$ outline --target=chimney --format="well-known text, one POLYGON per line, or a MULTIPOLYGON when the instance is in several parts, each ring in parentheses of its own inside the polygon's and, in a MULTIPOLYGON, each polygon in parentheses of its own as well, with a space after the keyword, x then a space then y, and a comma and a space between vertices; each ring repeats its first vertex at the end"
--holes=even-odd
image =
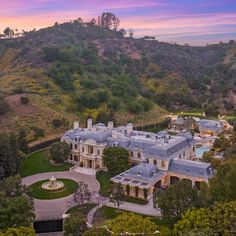
POLYGON ((118 137, 118 131, 117 130, 113 130, 112 133, 112 138, 113 138, 117 139, 118 137))
POLYGON ((79 121, 75 121, 73 126, 74 130, 77 129, 79 129, 79 121))
POLYGON ((87 128, 90 129, 92 128, 92 119, 88 119, 87 122, 87 128))
POLYGON ((133 124, 132 123, 128 123, 127 126, 127 134, 131 134, 131 133, 133 130, 133 124))
POLYGON ((114 124, 113 121, 109 121, 108 124, 108 129, 113 129, 114 128, 114 124))

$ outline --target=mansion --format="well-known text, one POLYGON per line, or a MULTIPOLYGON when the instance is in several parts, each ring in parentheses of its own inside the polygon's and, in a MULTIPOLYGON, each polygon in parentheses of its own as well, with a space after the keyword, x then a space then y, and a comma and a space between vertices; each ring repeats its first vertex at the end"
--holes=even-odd
POLYGON ((60 140, 66 142, 70 145, 71 153, 67 161, 76 165, 74 167, 97 171, 97 170, 106 169, 102 159, 103 151, 106 147, 122 147, 128 150, 130 155, 130 161, 133 167, 126 171, 112 178, 113 182, 121 183, 127 191, 125 192, 129 195, 141 198, 146 198, 150 197, 155 187, 167 186, 181 179, 187 179, 191 181, 193 185, 199 186, 199 183, 203 181, 208 182, 208 179, 211 178, 214 172, 210 164, 192 161, 195 156, 195 151, 196 147, 192 135, 188 132, 173 136, 164 131, 157 133, 139 131, 135 131, 131 122, 125 126, 114 127, 113 122, 109 121, 107 126, 100 123, 93 125, 91 118, 87 122, 87 128, 80 128, 79 122, 74 122, 74 128, 66 132, 60 140))

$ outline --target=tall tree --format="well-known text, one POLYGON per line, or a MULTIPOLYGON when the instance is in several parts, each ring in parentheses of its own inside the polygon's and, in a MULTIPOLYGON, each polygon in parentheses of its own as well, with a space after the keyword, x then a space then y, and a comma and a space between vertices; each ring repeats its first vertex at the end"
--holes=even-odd
POLYGON ((90 201, 91 197, 91 193, 88 187, 88 185, 82 182, 79 182, 79 185, 73 196, 73 198, 74 202, 80 205, 84 204, 85 202, 90 201))
POLYGON ((6 37, 13 37, 14 35, 14 30, 8 27, 6 28, 5 28, 3 32, 6 37))
POLYGON ((57 163, 63 163, 69 156, 70 152, 70 148, 68 144, 64 142, 56 142, 58 143, 54 143, 51 148, 50 151, 52 159, 53 160, 57 163))
POLYGON ((123 204, 124 192, 124 190, 121 184, 122 183, 113 183, 111 186, 109 193, 110 193, 109 199, 114 205, 118 207, 119 210, 120 205, 123 204))
POLYGON ((7 228, 14 227, 27 226, 27 227, 31 226, 35 216, 33 212, 33 202, 31 198, 27 194, 28 192, 26 188, 22 185, 19 177, 11 177, 0 182, 0 187, 1 185, 0 192, 0 230, 6 230, 7 228))
POLYGON ((236 161, 230 161, 232 162, 223 165, 219 167, 215 176, 210 180, 209 187, 211 196, 214 201, 225 201, 236 200, 236 161))
POLYGON ((200 197, 197 189, 192 187, 192 183, 188 181, 183 180, 171 186, 167 189, 168 190, 163 191, 157 196, 157 200, 158 206, 161 210, 162 215, 165 222, 171 226, 179 220, 181 219, 182 214, 186 212, 189 208, 194 207, 199 207, 201 203, 200 197))
MULTIPOLYGON (((174 226, 174 231, 175 235, 191 235, 186 233, 195 230, 201 232, 212 232, 208 235, 233 235, 236 231, 236 201, 230 201, 232 202, 223 203, 223 202, 214 204, 213 207, 189 210, 183 215, 181 220, 177 222, 174 226)), ((197 234, 190 234, 193 235, 199 235, 197 234)))
POLYGON ((103 159, 105 164, 107 168, 109 173, 113 176, 118 174, 128 169, 129 167, 129 153, 126 149, 119 147, 109 147, 105 149, 103 153, 103 159))
POLYGON ((110 30, 114 30, 116 31, 120 23, 120 21, 113 13, 105 12, 107 13, 102 13, 102 15, 98 18, 98 22, 99 26, 110 30))
POLYGON ((14 175, 17 173, 20 163, 20 159, 18 149, 18 143, 16 135, 12 133, 11 134, 7 134, 3 133, 1 134, 0 135, 0 165, 4 170, 4 176, 7 177, 13 175, 14 175))
POLYGON ((18 144, 19 148, 22 152, 27 153, 28 151, 27 141, 26 138, 27 134, 24 128, 21 128, 18 133, 18 144))
POLYGON ((86 223, 84 219, 81 219, 80 215, 78 213, 74 213, 69 216, 69 217, 65 219, 64 226, 64 235, 67 236, 75 236, 82 235, 82 234, 87 228, 86 223))

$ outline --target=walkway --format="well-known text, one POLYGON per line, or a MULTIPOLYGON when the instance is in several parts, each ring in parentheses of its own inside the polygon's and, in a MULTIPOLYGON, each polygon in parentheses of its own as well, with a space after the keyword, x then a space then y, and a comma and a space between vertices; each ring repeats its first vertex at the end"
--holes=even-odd
MULTIPOLYGON (((161 214, 160 210, 154 208, 153 206, 153 202, 151 200, 147 203, 149 204, 143 205, 128 202, 124 202, 124 203, 120 205, 120 209, 123 210, 129 211, 145 215, 152 216, 161 216, 161 214)), ((113 203, 109 202, 107 202, 106 205, 107 206, 115 208, 117 208, 113 203)))
MULTIPOLYGON (((73 201, 73 195, 71 195, 66 197, 52 200, 42 200, 34 199, 34 203, 36 218, 40 219, 61 218, 63 214, 64 214, 66 210, 74 206, 75 204, 73 201)), ((98 181, 94 177, 71 171, 66 171, 68 172, 55 172, 43 173, 30 176, 26 177, 22 179, 23 184, 27 185, 28 186, 38 181, 51 178, 53 176, 57 178, 65 178, 73 180, 77 182, 81 181, 87 184, 91 192, 98 192, 100 187, 98 181)))

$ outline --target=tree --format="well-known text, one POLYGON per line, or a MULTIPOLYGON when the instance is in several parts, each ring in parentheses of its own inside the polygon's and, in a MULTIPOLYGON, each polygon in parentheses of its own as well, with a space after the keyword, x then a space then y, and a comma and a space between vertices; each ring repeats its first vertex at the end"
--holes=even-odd
POLYGON ((111 202, 116 206, 118 207, 119 210, 120 205, 123 204, 124 192, 124 190, 121 184, 122 183, 112 183, 111 187, 109 191, 109 198, 110 202, 111 202))
POLYGON ((0 164, 4 170, 5 177, 11 176, 16 174, 19 168, 20 164, 20 159, 19 155, 18 144, 16 135, 12 133, 11 134, 7 134, 4 133, 0 134, 0 164))
POLYGON ((179 220, 181 219, 182 214, 186 212, 189 208, 194 207, 199 207, 201 202, 198 191, 197 189, 192 187, 192 183, 188 181, 183 180, 171 186, 166 190, 161 192, 160 193, 157 198, 158 207, 162 210, 161 211, 164 221, 171 226, 179 220))
MULTIPOLYGON (((197 234, 188 234, 185 232, 191 232, 195 231, 204 232, 209 232, 209 235, 231 235, 236 229, 236 201, 233 201, 225 203, 222 202, 213 204, 213 207, 196 209, 189 210, 185 213, 180 221, 174 225, 174 233, 177 235, 199 235, 197 234)), ((206 234, 199 234, 202 235, 208 235, 206 234)))
POLYGON ((36 234, 33 228, 29 227, 21 227, 17 228, 13 227, 15 228, 9 228, 3 233, 0 232, 0 236, 36 236, 36 234))
POLYGON ((130 234, 133 233, 140 233, 140 235, 144 234, 149 236, 153 236, 158 230, 156 225, 150 218, 139 215, 134 213, 123 213, 119 215, 114 219, 108 222, 107 225, 108 229, 110 230, 116 235, 126 232, 130 234))
POLYGON ((107 29, 116 31, 119 25, 120 21, 113 13, 105 12, 107 13, 102 13, 102 17, 101 15, 98 19, 98 24, 99 26, 107 29))
POLYGON ((103 153, 103 159, 105 164, 107 168, 109 173, 113 176, 118 174, 128 169, 129 167, 129 153, 126 149, 119 147, 109 147, 105 149, 103 153))
POLYGON ((57 163, 62 163, 68 158, 70 153, 70 149, 69 145, 65 142, 56 142, 58 143, 54 143, 51 148, 50 151, 52 159, 53 160, 57 163))
POLYGON ((230 145, 230 143, 228 139, 227 138, 226 139, 224 135, 220 135, 220 137, 216 139, 215 140, 213 145, 214 149, 217 149, 219 151, 225 151, 227 147, 228 148, 230 145))
POLYGON ((87 228, 86 223, 84 219, 81 219, 80 215, 78 213, 74 213, 65 219, 64 226, 64 235, 67 236, 75 236, 82 235, 82 233, 86 231, 87 228))
POLYGON ((4 101, 1 101, 0 99, 0 116, 5 114, 10 111, 10 107, 8 103, 4 101))
POLYGON ((74 202, 80 205, 84 204, 86 202, 90 201, 91 197, 91 193, 89 189, 88 190, 88 185, 82 182, 79 182, 79 185, 73 196, 73 198, 74 202))
POLYGON ((113 111, 117 111, 120 107, 120 99, 116 98, 111 98, 108 103, 108 107, 113 111))
POLYGON ((21 128, 18 133, 18 146, 21 151, 25 153, 29 152, 28 151, 28 147, 26 138, 27 134, 25 129, 23 128, 21 128))
POLYGON ((90 229, 83 234, 83 236, 111 236, 111 234, 106 228, 100 227, 96 228, 94 227, 90 229))
POLYGON ((219 167, 215 176, 211 179, 210 178, 209 187, 210 192, 212 200, 215 201, 225 201, 236 200, 236 161, 231 161, 228 165, 228 163, 223 165, 219 167))
POLYGON ((30 102, 30 99, 28 97, 24 96, 23 96, 20 98, 21 104, 26 105, 30 102))
POLYGON ((10 38, 14 36, 14 30, 8 27, 6 28, 5 28, 3 32, 6 37, 10 37, 10 38))
POLYGON ((19 176, 17 177, 11 177, 5 179, 0 182, 0 230, 6 230, 7 228, 14 227, 26 226, 27 227, 31 226, 35 216, 33 212, 33 203, 32 199, 28 196, 29 190, 22 184, 19 176))
POLYGON ((61 119, 54 119, 53 118, 52 123, 55 128, 59 128, 63 123, 61 119))

